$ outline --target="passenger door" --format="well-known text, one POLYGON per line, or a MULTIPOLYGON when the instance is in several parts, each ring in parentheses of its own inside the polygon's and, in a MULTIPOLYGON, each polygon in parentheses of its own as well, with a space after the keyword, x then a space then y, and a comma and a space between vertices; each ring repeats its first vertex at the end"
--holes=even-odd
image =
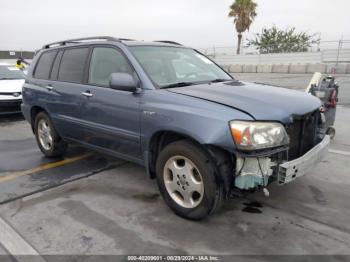
POLYGON ((58 52, 51 71, 51 80, 50 85, 46 88, 51 89, 51 100, 49 106, 54 123, 61 135, 68 138, 80 141, 83 135, 80 121, 82 113, 83 98, 81 94, 85 89, 85 85, 83 84, 85 71, 87 64, 89 51, 89 47, 79 47, 75 48, 69 48, 58 52))
POLYGON ((83 108, 82 120, 84 123, 84 142, 97 147, 106 149, 123 156, 136 160, 141 158, 140 139, 140 116, 139 107, 140 95, 132 92, 116 90, 109 87, 109 78, 112 73, 128 73, 135 76, 131 65, 121 51, 113 47, 105 46, 100 46, 93 49, 91 56, 86 89, 84 91, 87 95, 84 97, 85 101, 83 108))

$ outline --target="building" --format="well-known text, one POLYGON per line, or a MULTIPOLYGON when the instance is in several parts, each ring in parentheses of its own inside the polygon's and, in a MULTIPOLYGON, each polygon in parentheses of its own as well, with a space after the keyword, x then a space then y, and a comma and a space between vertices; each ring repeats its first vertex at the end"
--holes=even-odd
POLYGON ((33 58, 34 54, 34 52, 28 51, 1 51, 0 49, 0 60, 16 60, 20 57, 24 58, 22 59, 26 59, 30 60, 33 58))

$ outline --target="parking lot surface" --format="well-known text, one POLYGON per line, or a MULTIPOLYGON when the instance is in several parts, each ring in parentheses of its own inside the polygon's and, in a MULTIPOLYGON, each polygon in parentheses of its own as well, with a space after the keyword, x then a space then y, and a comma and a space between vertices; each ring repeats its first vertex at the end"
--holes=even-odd
MULTIPOLYGON (((0 119, 0 218, 11 226, 13 232, 7 235, 16 234, 41 255, 54 254, 207 254, 215 255, 236 254, 350 254, 350 171, 350 143, 348 138, 350 127, 350 76, 340 76, 339 80, 341 88, 341 104, 338 108, 336 124, 337 135, 333 141, 328 156, 309 174, 285 186, 271 185, 269 198, 264 197, 261 192, 230 200, 221 211, 208 219, 200 222, 192 222, 175 216, 164 203, 159 194, 155 181, 148 178, 143 168, 125 161, 108 157, 76 147, 71 148, 63 159, 45 159, 37 147, 30 126, 19 116, 4 117, 0 119)), ((292 75, 236 74, 238 79, 262 82, 291 88, 304 89, 311 76, 292 75)), ((1 233, 0 238, 0 254, 9 248, 9 240, 1 233)), ((13 253, 21 254, 21 250, 14 247, 13 253)))

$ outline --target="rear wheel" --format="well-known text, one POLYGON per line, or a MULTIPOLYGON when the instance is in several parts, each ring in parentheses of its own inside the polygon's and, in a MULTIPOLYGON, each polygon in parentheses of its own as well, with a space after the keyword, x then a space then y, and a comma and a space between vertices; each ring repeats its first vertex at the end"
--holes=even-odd
POLYGON ((63 141, 54 128, 52 122, 48 116, 45 112, 41 112, 36 115, 35 122, 34 130, 37 143, 42 153, 47 157, 57 157, 63 155, 67 148, 67 144, 63 141))
POLYGON ((216 166, 209 154, 196 144, 188 140, 182 140, 170 144, 161 151, 157 160, 157 180, 160 191, 167 205, 178 215, 185 218, 196 220, 202 219, 215 211, 220 205, 223 200, 224 193, 222 184, 216 178, 216 166))

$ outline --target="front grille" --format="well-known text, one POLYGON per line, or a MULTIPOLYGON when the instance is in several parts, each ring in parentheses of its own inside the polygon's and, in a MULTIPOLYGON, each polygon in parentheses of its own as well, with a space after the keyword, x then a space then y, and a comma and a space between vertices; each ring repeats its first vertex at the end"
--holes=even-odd
POLYGON ((20 106, 22 101, 20 100, 0 100, 0 114, 7 113, 16 112, 20 112, 21 110, 20 106))
POLYGON ((292 124, 288 125, 286 129, 290 139, 290 143, 288 153, 288 160, 292 160, 297 158, 303 155, 317 144, 317 125, 319 117, 319 113, 318 110, 311 113, 304 115, 300 117, 295 117, 292 124))

